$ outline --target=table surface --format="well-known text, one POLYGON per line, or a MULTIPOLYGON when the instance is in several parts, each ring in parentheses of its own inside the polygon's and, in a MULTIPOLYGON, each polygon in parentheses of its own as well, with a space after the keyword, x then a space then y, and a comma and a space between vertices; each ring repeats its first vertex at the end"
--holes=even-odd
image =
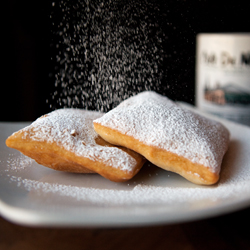
POLYGON ((79 249, 83 250, 88 249, 94 250, 97 249, 117 249, 121 250, 136 249, 151 249, 158 250, 163 249, 200 250, 217 249, 221 250, 242 249, 250 249, 250 241, 248 224, 250 223, 250 207, 243 210, 229 214, 213 218, 185 223, 169 225, 165 225, 150 227, 109 228, 60 228, 48 227, 44 228, 34 227, 25 227, 11 223, 0 217, 0 250, 10 249, 12 250, 19 249, 23 249, 27 250, 34 249, 38 250, 43 249, 49 250, 64 249, 68 249, 72 250, 79 249))

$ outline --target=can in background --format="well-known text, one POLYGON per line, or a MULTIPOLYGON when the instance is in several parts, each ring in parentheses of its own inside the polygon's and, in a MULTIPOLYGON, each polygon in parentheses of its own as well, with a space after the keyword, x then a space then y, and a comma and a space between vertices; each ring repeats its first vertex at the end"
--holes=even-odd
POLYGON ((221 117, 230 120, 250 126, 250 33, 242 33, 208 34, 198 34, 197 39, 196 64, 196 106, 201 110, 221 117))

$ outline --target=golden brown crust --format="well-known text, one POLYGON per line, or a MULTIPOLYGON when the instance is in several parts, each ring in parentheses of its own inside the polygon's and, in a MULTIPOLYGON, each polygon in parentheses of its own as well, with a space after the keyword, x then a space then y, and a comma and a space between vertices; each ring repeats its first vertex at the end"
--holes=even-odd
POLYGON ((34 159, 38 163, 55 170, 78 173, 97 173, 112 181, 121 182, 131 179, 142 167, 146 160, 145 158, 132 150, 112 145, 100 137, 94 130, 92 121, 94 117, 100 117, 102 114, 93 111, 89 111, 69 109, 64 109, 55 111, 41 117, 29 126, 16 132, 9 137, 6 141, 7 146, 18 150, 29 157, 34 159))
POLYGON ((181 175, 192 182, 198 184, 209 185, 213 184, 217 182, 219 178, 219 174, 213 173, 206 167, 196 163, 193 163, 189 160, 185 158, 172 153, 153 146, 149 146, 135 139, 131 136, 126 135, 97 123, 94 122, 94 128, 99 135, 107 141, 115 145, 123 146, 129 148, 138 153, 143 155, 147 159, 154 164, 166 170, 172 171, 177 173, 181 175))
MULTIPOLYGON (((29 138, 23 139, 23 132, 19 131, 11 136, 6 140, 6 145, 11 148, 17 149, 25 155, 35 160, 37 163, 55 170, 77 173, 98 173, 108 179, 115 182, 123 182, 130 179, 140 170, 146 159, 131 150, 124 148, 120 147, 120 149, 125 151, 135 159, 137 163, 133 171, 131 172, 127 172, 123 171, 118 168, 114 169, 115 168, 110 169, 110 167, 99 161, 93 161, 87 158, 78 156, 71 152, 66 150, 61 146, 56 143, 51 143, 39 141, 35 141, 29 138)), ((103 146, 112 146, 111 144, 105 141, 99 136, 96 143, 103 146)))
POLYGON ((72 160, 72 157, 69 152, 65 152, 62 148, 55 143, 50 143, 38 141, 35 141, 29 138, 23 140, 23 132, 20 131, 9 137, 6 141, 6 144, 8 147, 16 149, 21 152, 25 155, 35 160, 37 163, 55 170, 71 172, 80 173, 96 173, 72 160))

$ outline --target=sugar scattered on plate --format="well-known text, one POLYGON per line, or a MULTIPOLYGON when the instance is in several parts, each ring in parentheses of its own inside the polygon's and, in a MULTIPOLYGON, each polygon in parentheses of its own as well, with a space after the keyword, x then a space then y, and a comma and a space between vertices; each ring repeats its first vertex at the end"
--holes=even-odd
MULTIPOLYGON (((166 182, 166 186, 147 185, 145 181, 129 183, 134 187, 128 190, 122 190, 116 189, 115 183, 113 189, 102 188, 84 187, 56 183, 52 183, 21 177, 21 171, 24 171, 30 168, 34 162, 27 157, 20 154, 20 156, 12 156, 9 158, 6 171, 10 173, 8 174, 10 181, 16 183, 18 188, 22 188, 28 192, 35 193, 39 198, 39 195, 51 195, 53 196, 73 199, 77 202, 82 202, 95 205, 108 206, 132 205, 161 204, 190 204, 193 202, 201 202, 207 200, 214 202, 230 199, 236 199, 243 194, 249 195, 250 172, 244 170, 237 172, 232 178, 227 178, 232 174, 230 169, 225 169, 222 174, 220 182, 216 185, 210 187, 198 186, 194 185, 193 187, 175 187, 167 186, 167 179, 166 182)), ((172 178, 170 174, 168 178, 172 178)))

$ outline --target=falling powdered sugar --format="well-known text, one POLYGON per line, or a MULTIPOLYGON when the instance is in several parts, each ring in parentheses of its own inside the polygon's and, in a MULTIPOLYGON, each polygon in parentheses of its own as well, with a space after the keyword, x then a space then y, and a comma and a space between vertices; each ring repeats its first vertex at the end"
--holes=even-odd
POLYGON ((51 107, 55 108, 70 107, 85 108, 91 110, 107 111, 114 107, 123 100, 134 94, 142 91, 146 89, 153 89, 158 90, 163 88, 167 88, 168 84, 161 84, 163 76, 167 69, 162 65, 165 58, 164 47, 164 42, 167 38, 159 22, 161 22, 159 18, 160 6, 158 4, 143 0, 135 1, 114 1, 110 0, 104 1, 92 1, 84 0, 76 1, 62 0, 52 4, 52 10, 50 15, 52 27, 52 44, 55 54, 51 59, 55 68, 53 73, 55 85, 55 90, 48 102, 51 107))

